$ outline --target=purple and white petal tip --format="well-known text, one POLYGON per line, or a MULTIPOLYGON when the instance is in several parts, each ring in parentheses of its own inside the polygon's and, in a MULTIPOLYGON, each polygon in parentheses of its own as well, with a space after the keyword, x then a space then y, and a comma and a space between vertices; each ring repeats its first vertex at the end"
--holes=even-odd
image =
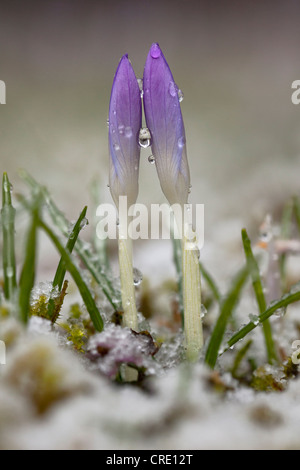
POLYGON ((151 134, 151 140, 152 152, 154 157, 161 186, 164 193, 171 204, 178 203, 183 204, 187 202, 190 185, 190 175, 186 152, 186 141, 184 125, 180 105, 179 90, 174 80, 172 73, 159 45, 160 44, 153 43, 148 54, 144 70, 143 84, 144 90, 144 107, 147 126, 151 134))
POLYGON ((118 208, 119 196, 127 196, 129 205, 135 203, 138 193, 138 180, 140 153, 140 148, 138 142, 142 119, 142 109, 140 91, 139 86, 134 71, 126 53, 120 60, 114 79, 112 87, 109 109, 109 142, 110 164, 110 189, 113 198, 118 208))

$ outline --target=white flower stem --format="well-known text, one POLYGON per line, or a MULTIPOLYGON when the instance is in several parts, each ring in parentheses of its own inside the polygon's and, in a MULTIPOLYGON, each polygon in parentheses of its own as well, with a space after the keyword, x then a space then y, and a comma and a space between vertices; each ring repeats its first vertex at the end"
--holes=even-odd
POLYGON ((198 251, 197 249, 189 249, 193 247, 196 248, 196 245, 191 243, 183 234, 182 247, 182 264, 183 286, 184 319, 185 346, 186 350, 186 356, 189 361, 194 362, 199 359, 199 354, 203 346, 203 332, 201 316, 201 282, 199 262, 198 251))
POLYGON ((119 258, 120 275, 121 287, 122 305, 124 313, 123 316, 123 326, 128 327, 136 331, 138 330, 138 325, 137 312, 135 298, 135 290, 133 276, 132 249, 132 241, 124 231, 124 227, 119 224, 119 236, 118 240, 119 258))

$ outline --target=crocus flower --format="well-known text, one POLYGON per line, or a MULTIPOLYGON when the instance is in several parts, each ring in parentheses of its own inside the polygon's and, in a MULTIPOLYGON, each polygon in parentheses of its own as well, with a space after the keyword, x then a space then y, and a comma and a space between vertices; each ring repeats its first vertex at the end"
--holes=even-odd
POLYGON ((127 196, 127 202, 129 207, 136 202, 138 191, 138 179, 140 152, 140 148, 138 142, 142 119, 142 112, 140 92, 139 86, 133 69, 127 55, 124 55, 121 59, 114 78, 111 94, 109 109, 109 140, 110 162, 110 190, 117 208, 120 196, 127 196))
MULTIPOLYGON (((162 190, 171 205, 176 204, 186 205, 190 186, 190 175, 186 151, 186 140, 177 87, 167 62, 158 44, 154 43, 151 47, 145 64, 143 81, 144 89, 144 105, 146 122, 151 134, 151 145, 162 190)), ((199 261, 195 248, 195 243, 190 244, 186 237, 186 223, 184 223, 184 232, 182 240, 182 271, 184 315, 185 346, 187 359, 191 361, 197 361, 203 344, 203 335, 201 319, 201 285, 199 261)), ((181 223, 177 221, 179 229, 181 223)))
POLYGON ((175 203, 186 204, 190 185, 190 175, 186 152, 186 144, 185 131, 181 112, 177 86, 167 62, 158 44, 154 43, 151 47, 145 64, 143 81, 144 91, 144 107, 147 126, 151 134, 151 145, 162 190, 171 205, 175 203))
POLYGON ((118 243, 122 304, 124 313, 123 318, 123 325, 137 331, 138 327, 137 311, 135 300, 135 289, 133 279, 132 244, 127 234, 127 215, 119 202, 120 197, 127 197, 127 203, 128 207, 132 206, 136 201, 138 193, 138 175, 140 154, 139 135, 142 119, 142 110, 140 89, 132 67, 126 54, 121 59, 114 78, 111 95, 109 110, 109 139, 110 161, 110 190, 115 203, 119 211, 119 234, 118 243))

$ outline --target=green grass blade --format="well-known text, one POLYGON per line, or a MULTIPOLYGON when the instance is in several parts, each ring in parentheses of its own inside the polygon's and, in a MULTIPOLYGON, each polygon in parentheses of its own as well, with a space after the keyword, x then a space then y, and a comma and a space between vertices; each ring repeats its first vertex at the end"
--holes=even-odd
POLYGON ((300 233, 300 201, 298 197, 296 195, 294 198, 294 209, 295 217, 298 229, 299 235, 300 233))
POLYGON ((30 297, 32 289, 34 285, 35 275, 36 256, 37 240, 37 233, 39 217, 39 200, 37 199, 34 203, 31 209, 31 215, 32 219, 27 236, 27 242, 25 248, 25 258, 20 278, 19 287, 19 306, 21 319, 24 323, 28 322, 30 306, 30 297))
POLYGON ((221 300, 221 295, 219 290, 214 280, 210 274, 206 269, 201 262, 199 262, 200 266, 200 270, 202 275, 211 291, 216 301, 220 304, 221 300))
POLYGON ((40 226, 50 238, 60 254, 63 260, 64 265, 72 277, 78 288, 94 326, 97 331, 101 332, 103 329, 103 320, 100 314, 93 298, 90 292, 79 271, 73 261, 71 255, 61 243, 58 238, 51 229, 48 225, 41 220, 38 221, 40 226))
POLYGON ((231 372, 233 377, 236 378, 237 378, 237 372, 240 365, 242 361, 246 355, 251 346, 253 342, 253 340, 249 340, 237 353, 235 358, 233 366, 231 372))
MULTIPOLYGON (((76 243, 86 217, 87 209, 87 205, 81 213, 70 234, 66 245, 66 249, 69 253, 73 253, 72 252, 76 243)), ((57 287, 60 291, 62 288, 66 272, 65 264, 63 257, 62 257, 59 263, 53 282, 53 287, 57 287)))
MULTIPOLYGON (((104 294, 114 309, 118 311, 121 307, 121 295, 119 291, 114 288, 104 267, 99 267, 99 264, 88 245, 84 242, 78 239, 74 249, 101 288, 104 294)), ((20 175, 25 182, 30 186, 33 191, 40 191, 48 209, 51 218, 53 222, 62 234, 68 237, 69 227, 69 223, 65 216, 57 207, 53 201, 47 189, 39 184, 26 172, 23 169, 20 173, 20 175)))
MULTIPOLYGON (((87 205, 81 213, 70 234, 66 246, 66 250, 71 254, 74 248, 76 242, 85 220, 87 209, 87 205)), ((61 258, 53 281, 53 291, 57 287, 60 292, 62 290, 66 272, 65 264, 63 258, 61 258)), ((48 318, 52 319, 54 323, 57 317, 54 315, 55 309, 55 300, 52 298, 50 298, 48 308, 48 318)))
POLYGON ((246 325, 240 330, 232 336, 228 342, 228 349, 232 347, 244 338, 259 325, 261 324, 271 317, 276 311, 280 309, 285 308, 289 305, 300 300, 300 291, 284 295, 282 299, 279 300, 272 305, 262 314, 258 316, 258 321, 254 323, 255 322, 250 322, 246 325))
POLYGON ((3 174, 2 193, 2 206, 1 215, 3 239, 3 261, 4 283, 4 295, 7 300, 12 300, 14 296, 17 287, 16 274, 15 247, 15 210, 12 205, 11 194, 11 185, 6 173, 3 174))
POLYGON ((248 270, 247 266, 240 270, 235 278, 230 289, 221 306, 220 314, 213 331, 211 337, 206 353, 205 361, 209 367, 214 368, 216 364, 217 359, 219 355, 219 351, 221 346, 228 322, 237 303, 239 299, 241 291, 244 286, 248 276, 248 270))
MULTIPOLYGON (((261 279, 257 262, 255 258, 251 247, 251 243, 246 230, 244 228, 242 231, 242 239, 248 270, 252 280, 252 283, 256 298, 259 309, 259 313, 262 314, 266 309, 266 302, 261 279)), ((263 325, 263 330, 264 334, 267 353, 269 363, 272 363, 277 360, 277 356, 273 339, 271 325, 267 319, 263 325)))

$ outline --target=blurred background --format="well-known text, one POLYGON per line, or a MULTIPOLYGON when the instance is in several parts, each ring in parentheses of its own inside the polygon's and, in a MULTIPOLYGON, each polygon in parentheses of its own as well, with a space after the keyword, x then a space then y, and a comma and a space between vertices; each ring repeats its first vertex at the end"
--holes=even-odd
MULTIPOLYGON (((50 2, 16 1, 0 2, 0 79, 5 81, 7 89, 6 105, 0 106, 0 158, 2 171, 7 171, 16 191, 25 190, 18 174, 18 168, 24 168, 49 189, 58 205, 71 219, 75 219, 84 205, 90 203, 90 184, 95 179, 102 185, 101 203, 111 201, 108 187, 107 118, 111 84, 119 59, 124 53, 128 53, 138 78, 142 76, 145 59, 152 42, 159 42, 172 70, 175 80, 184 93, 182 108, 185 123, 192 184, 191 202, 205 203, 205 244, 202 256, 216 276, 240 251, 240 229, 245 225, 254 236, 267 211, 277 217, 288 196, 300 193, 299 169, 300 159, 300 108, 291 103, 291 83, 300 77, 299 39, 300 3, 295 0, 249 1, 154 0, 64 1, 55 0, 50 2)), ((172 271, 171 246, 165 242, 136 243, 136 260, 145 275, 157 279, 172 271)), ((140 190, 139 203, 164 202, 154 166, 148 163, 149 150, 143 150, 141 157, 140 190)), ((45 270, 53 271, 56 261, 47 247, 43 260, 45 270)))

